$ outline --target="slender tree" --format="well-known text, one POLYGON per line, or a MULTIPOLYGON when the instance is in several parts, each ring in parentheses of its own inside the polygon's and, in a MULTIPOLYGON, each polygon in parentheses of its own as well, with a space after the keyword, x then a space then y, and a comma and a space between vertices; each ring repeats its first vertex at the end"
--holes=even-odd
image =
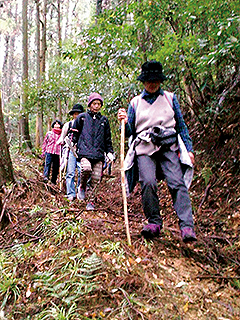
POLYGON ((6 132, 5 131, 4 121, 3 118, 2 107, 1 90, 0 92, 0 187, 6 183, 14 180, 13 173, 13 169, 9 151, 9 149, 6 132))
MULTIPOLYGON (((57 3, 57 21, 58 29, 58 52, 59 60, 60 62, 61 52, 62 43, 61 28, 61 0, 58 0, 57 3)), ((62 99, 58 98, 58 103, 57 101, 58 107, 58 115, 60 120, 62 121, 62 107, 61 100, 62 99)), ((61 65, 61 62, 60 63, 61 65)))
POLYGON ((42 35, 41 44, 41 53, 40 58, 41 56, 40 67, 40 72, 43 80, 45 78, 46 64, 46 59, 47 41, 46 33, 47 29, 47 0, 43 0, 43 7, 42 14, 43 16, 41 22, 42 26, 41 31, 42 35))
POLYGON ((97 16, 102 13, 102 4, 103 0, 97 0, 96 3, 96 16, 97 16))
POLYGON ((22 110, 19 123, 20 129, 20 147, 25 149, 27 150, 31 150, 32 148, 32 144, 30 139, 29 128, 28 115, 25 111, 27 105, 28 93, 28 87, 27 83, 28 79, 28 22, 27 18, 28 0, 23 0, 22 3, 22 22, 23 42, 23 46, 22 44, 23 52, 23 61, 22 84, 23 88, 22 97, 22 110))
MULTIPOLYGON (((14 181, 13 168, 10 156, 8 144, 7 137, 5 130, 4 125, 2 110, 2 106, 1 91, 0 92, 0 188, 1 190, 2 186, 8 182, 10 182, 14 181)), ((4 222, 6 221, 6 217, 2 214, 2 208, 3 206, 1 193, 0 195, 0 231, 4 226, 4 222)))
POLYGON ((15 54, 16 50, 16 42, 19 35, 20 30, 19 26, 18 3, 14 1, 11 4, 7 3, 4 4, 4 10, 5 8, 4 16, 2 16, 3 20, 11 21, 11 28, 4 28, 1 30, 4 41, 4 45, 5 51, 3 55, 2 53, 3 58, 2 77, 2 101, 3 109, 5 112, 5 128, 7 133, 10 138, 13 131, 11 117, 10 115, 12 110, 11 103, 11 99, 17 98, 18 90, 16 90, 16 85, 15 80, 18 73, 18 59, 15 54))
MULTIPOLYGON (((36 63, 37 85, 38 89, 39 89, 41 85, 42 71, 40 67, 40 54, 41 56, 40 47, 40 4, 39 0, 35 0, 36 6, 36 40, 37 56, 36 63)), ((37 100, 37 106, 36 127, 36 136, 35 145, 38 149, 43 142, 43 113, 41 104, 37 100)))

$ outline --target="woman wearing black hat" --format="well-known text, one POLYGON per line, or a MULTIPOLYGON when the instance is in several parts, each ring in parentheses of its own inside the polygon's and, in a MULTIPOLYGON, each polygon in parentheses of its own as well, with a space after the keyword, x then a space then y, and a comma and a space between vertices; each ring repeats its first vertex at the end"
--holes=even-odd
POLYGON ((152 238, 160 235, 162 227, 162 219, 160 215, 159 201, 157 193, 157 180, 158 176, 157 172, 161 171, 161 173, 166 180, 173 200, 173 204, 179 219, 179 224, 183 241, 190 242, 196 240, 192 213, 192 209, 187 187, 183 177, 183 173, 179 158, 179 144, 177 138, 179 134, 187 150, 187 154, 190 164, 193 165, 194 161, 192 142, 185 123, 183 119, 179 104, 175 94, 161 90, 161 84, 166 78, 162 71, 162 66, 160 62, 153 60, 143 64, 141 73, 137 79, 143 83, 144 89, 142 93, 131 100, 127 113, 125 109, 121 108, 118 112, 118 119, 125 122, 127 136, 133 136, 133 142, 135 158, 137 162, 138 172, 142 190, 142 200, 143 208, 148 224, 143 227, 142 234, 145 238, 152 238))
MULTIPOLYGON (((70 114, 73 118, 72 120, 64 124, 62 131, 62 133, 57 143, 60 144, 64 145, 62 149, 62 157, 61 161, 63 165, 61 166, 64 167, 67 165, 66 180, 67 197, 69 201, 73 201, 76 197, 75 179, 76 167, 78 171, 78 178, 77 187, 79 186, 81 169, 80 164, 73 153, 69 148, 67 144, 65 146, 64 143, 64 142, 67 136, 71 141, 72 132, 71 130, 74 122, 80 113, 83 113, 84 110, 82 105, 78 103, 73 106, 72 110, 69 111, 69 116, 70 114)), ((62 169, 61 167, 60 170, 62 169)))

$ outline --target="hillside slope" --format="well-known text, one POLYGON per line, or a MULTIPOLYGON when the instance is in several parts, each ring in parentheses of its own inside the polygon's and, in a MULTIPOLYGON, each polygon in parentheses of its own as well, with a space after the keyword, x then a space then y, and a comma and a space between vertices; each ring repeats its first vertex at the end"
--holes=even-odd
POLYGON ((141 207, 139 186, 128 200, 128 209, 132 246, 127 245, 121 194, 119 164, 115 164, 112 176, 104 175, 96 200, 96 211, 92 212, 85 211, 85 204, 78 201, 70 203, 64 198, 64 193, 53 187, 45 185, 40 177, 42 167, 38 160, 17 157, 14 161, 17 183, 6 190, 4 215, 10 220, 8 226, 0 232, 0 301, 5 319, 147 319, 151 320, 166 319, 226 319, 240 319, 239 244, 238 236, 239 228, 239 220, 236 215, 228 219, 219 219, 209 205, 211 194, 205 195, 206 191, 202 186, 200 170, 196 168, 196 176, 191 192, 195 214, 196 230, 199 241, 193 245, 186 245, 182 243, 175 213, 173 211, 169 194, 165 182, 160 182, 159 195, 164 222, 164 227, 161 237, 153 241, 147 241, 140 237, 141 228, 145 221, 141 207))

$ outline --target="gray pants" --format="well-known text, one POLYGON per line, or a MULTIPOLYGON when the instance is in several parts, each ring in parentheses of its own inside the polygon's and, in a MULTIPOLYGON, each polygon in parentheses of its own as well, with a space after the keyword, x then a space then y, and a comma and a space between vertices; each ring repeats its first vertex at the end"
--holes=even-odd
POLYGON ((192 207, 188 191, 183 179, 182 171, 178 156, 176 152, 171 150, 163 151, 160 150, 151 156, 142 155, 137 157, 139 172, 139 180, 141 184, 142 192, 142 201, 144 213, 149 223, 159 224, 162 225, 162 219, 160 215, 159 202, 157 191, 157 183, 156 174, 157 170, 161 170, 164 178, 165 178, 172 197, 174 208, 178 216, 180 229, 184 227, 193 227, 192 207))
POLYGON ((95 199, 95 195, 97 191, 97 188, 101 180, 102 174, 102 169, 103 165, 102 161, 93 160, 89 160, 86 158, 82 158, 80 162, 81 167, 80 182, 80 187, 84 189, 85 190, 90 177, 90 181, 88 185, 88 201, 94 201, 95 199))

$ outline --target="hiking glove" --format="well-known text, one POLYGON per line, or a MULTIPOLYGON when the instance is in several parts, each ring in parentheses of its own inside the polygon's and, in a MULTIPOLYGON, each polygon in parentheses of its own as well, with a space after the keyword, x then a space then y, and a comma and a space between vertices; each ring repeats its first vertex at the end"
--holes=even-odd
POLYGON ((107 155, 107 157, 109 162, 113 162, 114 160, 114 155, 113 154, 109 152, 107 155))

